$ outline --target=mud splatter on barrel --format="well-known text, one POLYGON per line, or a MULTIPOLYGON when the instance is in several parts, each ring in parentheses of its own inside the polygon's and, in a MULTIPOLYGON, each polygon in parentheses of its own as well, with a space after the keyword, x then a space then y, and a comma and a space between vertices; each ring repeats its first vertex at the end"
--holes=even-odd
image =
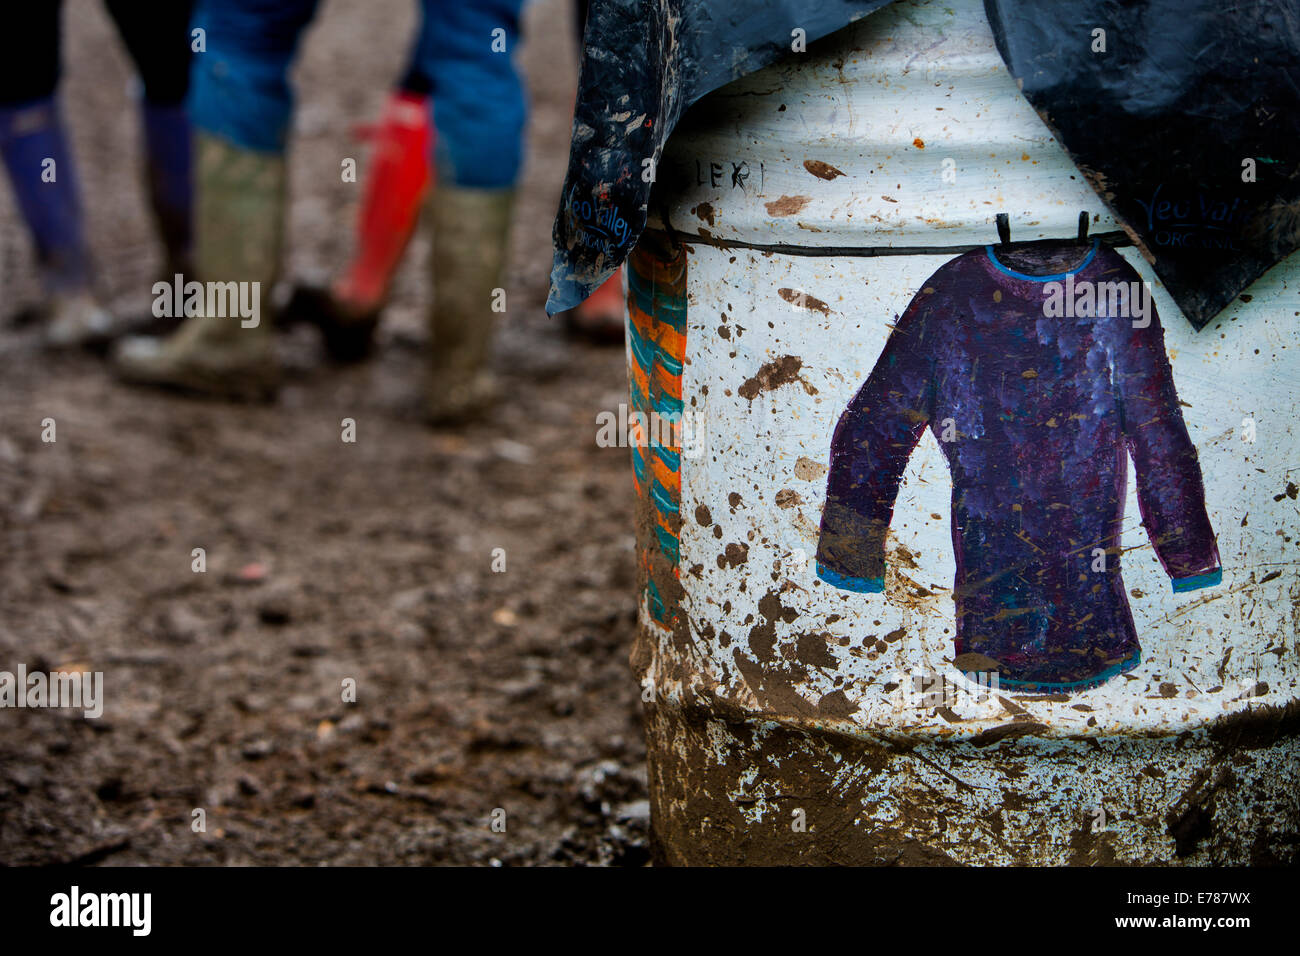
POLYGON ((978 0, 899 3, 701 101, 676 131, 659 171, 653 225, 629 264, 629 349, 642 600, 635 663, 646 699, 653 825, 660 859, 668 863, 1222 864, 1295 862, 1300 834, 1299 663, 1300 451, 1293 411, 1300 351, 1300 267, 1293 257, 1270 271, 1200 333, 1195 331, 1006 73, 978 0), (1005 212, 1012 244, 1002 245, 994 221, 1005 212))

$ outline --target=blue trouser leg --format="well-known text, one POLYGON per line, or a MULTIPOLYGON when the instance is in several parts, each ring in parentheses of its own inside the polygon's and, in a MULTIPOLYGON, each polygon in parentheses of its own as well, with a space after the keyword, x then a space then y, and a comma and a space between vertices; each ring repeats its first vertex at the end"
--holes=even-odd
POLYGON ((191 128, 186 107, 191 63, 191 39, 192 0, 104 0, 131 58, 140 82, 149 194, 167 253, 169 270, 182 269, 190 251, 192 227, 192 162, 191 128))
POLYGON ((415 55, 419 69, 432 80, 433 115, 436 133, 435 160, 439 182, 474 188, 503 188, 515 185, 522 160, 522 137, 526 113, 525 91, 513 61, 519 38, 519 19, 524 0, 422 0, 423 18, 415 55), (493 47, 504 42, 504 52, 494 52, 493 47))
POLYGON ((146 102, 142 105, 150 196, 169 257, 173 260, 169 267, 179 267, 189 252, 192 239, 193 193, 193 152, 190 121, 185 106, 160 106, 146 102))
POLYGON ((293 103, 288 74, 302 31, 315 14, 318 0, 201 0, 193 24, 205 31, 206 51, 194 53, 191 83, 191 117, 196 128, 249 150, 280 153, 285 147, 293 103))
POLYGON ((22 214, 33 236, 46 283, 51 291, 72 291, 86 288, 90 282, 89 256, 85 240, 79 185, 56 99, 51 97, 20 105, 0 107, 0 152, 22 214))

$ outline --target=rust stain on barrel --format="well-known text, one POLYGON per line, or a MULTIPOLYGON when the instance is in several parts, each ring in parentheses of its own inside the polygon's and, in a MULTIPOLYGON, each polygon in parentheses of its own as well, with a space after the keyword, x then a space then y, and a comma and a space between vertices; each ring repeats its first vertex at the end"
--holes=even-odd
POLYGON ((755 375, 745 381, 738 389, 739 395, 749 401, 753 401, 762 392, 769 391, 784 385, 799 382, 810 396, 817 393, 815 388, 802 379, 799 373, 802 368, 802 359, 796 356, 784 355, 761 366, 755 375))
POLYGON ((806 160, 803 164, 806 170, 813 175, 825 180, 832 180, 840 176, 846 175, 843 171, 828 163, 818 160, 806 160))
POLYGON ((769 214, 774 217, 782 217, 796 214, 811 202, 811 196, 782 196, 778 199, 764 204, 769 214))
POLYGON ((781 298, 795 306, 808 310, 818 311, 825 315, 829 315, 830 309, 827 303, 800 290, 784 287, 778 289, 778 294, 781 298))
POLYGON ((978 734, 971 739, 971 744, 976 747, 982 747, 989 746, 1002 740, 1026 735, 1033 733, 1040 733, 1047 730, 1047 725, 1032 721, 1019 721, 990 728, 978 734))

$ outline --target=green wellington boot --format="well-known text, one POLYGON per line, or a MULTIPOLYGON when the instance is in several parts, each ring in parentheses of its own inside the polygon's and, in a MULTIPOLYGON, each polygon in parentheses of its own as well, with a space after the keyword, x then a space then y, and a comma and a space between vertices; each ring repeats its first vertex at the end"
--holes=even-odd
POLYGON ((432 424, 457 424, 485 410, 496 398, 496 389, 487 368, 496 307, 498 311, 504 308, 503 278, 514 189, 469 189, 439 183, 430 200, 433 233, 432 256, 434 280, 430 320, 432 363, 426 393, 426 419, 432 424))
POLYGON ((279 370, 274 354, 269 301, 280 258, 285 200, 285 162, 283 156, 246 150, 199 132, 196 136, 197 155, 195 245, 196 276, 186 276, 164 297, 173 309, 186 303, 188 317, 174 334, 165 338, 134 337, 121 342, 114 357, 115 369, 124 381, 196 392, 224 398, 259 400, 273 397, 279 381, 279 370))

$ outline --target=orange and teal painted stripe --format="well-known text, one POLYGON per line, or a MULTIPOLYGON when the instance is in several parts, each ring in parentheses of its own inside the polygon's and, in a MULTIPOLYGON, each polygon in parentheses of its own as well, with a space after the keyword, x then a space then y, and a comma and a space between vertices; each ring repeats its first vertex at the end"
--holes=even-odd
POLYGON ((661 427, 648 436, 640 423, 649 423, 655 415, 662 421, 680 423, 683 410, 682 385, 686 338, 686 265, 684 252, 670 259, 638 248, 629 259, 628 283, 630 407, 641 415, 632 418, 629 441, 632 446, 634 481, 636 492, 653 517, 653 542, 642 542, 647 597, 652 616, 660 624, 669 625, 675 610, 667 606, 650 572, 650 564, 665 561, 674 576, 678 576, 681 487, 679 429, 672 432, 674 444, 661 443, 667 432, 661 427))

